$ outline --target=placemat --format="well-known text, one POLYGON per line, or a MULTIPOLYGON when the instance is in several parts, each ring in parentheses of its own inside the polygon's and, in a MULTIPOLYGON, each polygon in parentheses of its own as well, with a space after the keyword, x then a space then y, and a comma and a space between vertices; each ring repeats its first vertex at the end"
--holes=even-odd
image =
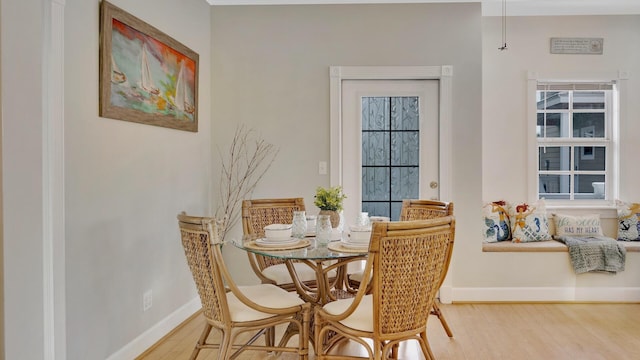
POLYGON ((261 246, 255 243, 255 239, 249 242, 244 244, 244 247, 257 250, 270 251, 287 250, 298 249, 308 247, 312 242, 308 239, 302 239, 297 243, 275 247, 269 247, 261 246))
POLYGON ((367 247, 357 248, 352 248, 346 247, 342 245, 341 241, 333 241, 328 244, 327 248, 333 251, 345 253, 360 253, 360 254, 369 252, 368 251, 368 245, 367 247))

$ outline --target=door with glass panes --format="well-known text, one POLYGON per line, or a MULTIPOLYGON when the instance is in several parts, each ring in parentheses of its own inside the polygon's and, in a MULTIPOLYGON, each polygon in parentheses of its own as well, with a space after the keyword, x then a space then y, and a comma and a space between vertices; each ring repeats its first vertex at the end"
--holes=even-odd
POLYGON ((357 214, 362 211, 368 212, 370 216, 386 216, 398 221, 403 199, 439 199, 439 139, 438 132, 439 80, 343 80, 342 85, 342 183, 346 195, 344 214, 346 224, 354 223, 357 214))

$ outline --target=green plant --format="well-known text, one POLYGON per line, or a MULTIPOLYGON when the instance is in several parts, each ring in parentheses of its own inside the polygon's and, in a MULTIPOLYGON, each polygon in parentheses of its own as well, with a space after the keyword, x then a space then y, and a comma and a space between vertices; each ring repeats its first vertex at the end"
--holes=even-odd
POLYGON ((343 190, 341 186, 336 186, 334 187, 325 188, 321 187, 317 187, 316 192, 314 203, 316 206, 322 210, 338 211, 343 209, 343 201, 346 197, 341 190, 343 190))

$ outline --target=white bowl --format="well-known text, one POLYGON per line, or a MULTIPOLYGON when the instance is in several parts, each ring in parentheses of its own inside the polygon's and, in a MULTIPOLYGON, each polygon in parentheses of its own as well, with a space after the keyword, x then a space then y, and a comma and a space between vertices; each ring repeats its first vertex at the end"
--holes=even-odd
POLYGON ((287 239, 292 236, 292 224, 271 224, 264 227, 265 237, 270 240, 278 240, 287 239))
POLYGON ((367 243, 370 241, 371 233, 371 226, 356 226, 352 225, 350 228, 350 237, 349 241, 353 243, 367 243))

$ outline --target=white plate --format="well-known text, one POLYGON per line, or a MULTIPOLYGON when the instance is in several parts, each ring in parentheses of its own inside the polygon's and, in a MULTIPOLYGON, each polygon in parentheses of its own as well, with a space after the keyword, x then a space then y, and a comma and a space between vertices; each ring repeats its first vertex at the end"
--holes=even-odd
POLYGON ((286 245, 286 246, 291 245, 297 244, 300 240, 301 239, 291 237, 291 238, 279 240, 263 238, 258 239, 255 241, 257 245, 268 247, 278 247, 286 245))
POLYGON ((292 242, 296 240, 298 240, 298 238, 291 236, 289 237, 275 238, 263 237, 258 239, 258 240, 266 242, 276 242, 281 243, 292 242))
POLYGON ((342 246, 346 247, 344 248, 355 249, 368 249, 369 245, 369 243, 354 243, 347 241, 344 239, 343 238, 340 242, 342 246))

